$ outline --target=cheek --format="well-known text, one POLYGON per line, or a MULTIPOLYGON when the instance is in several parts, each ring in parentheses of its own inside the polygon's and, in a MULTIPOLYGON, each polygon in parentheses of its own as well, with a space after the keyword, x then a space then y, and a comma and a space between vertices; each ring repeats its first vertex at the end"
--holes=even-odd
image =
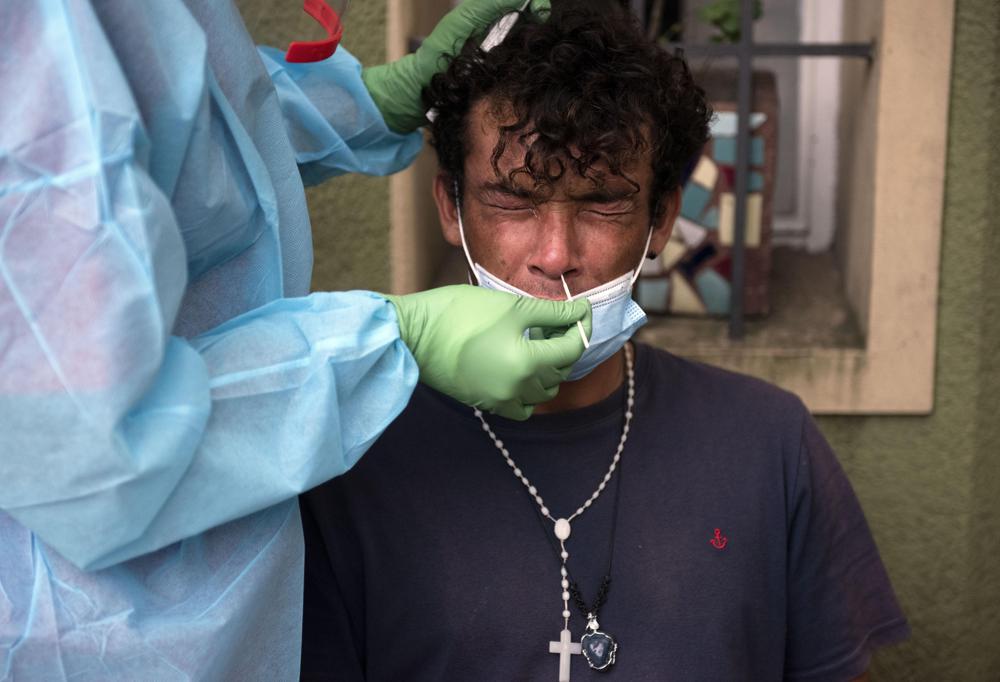
POLYGON ((601 281, 610 281, 637 267, 641 259, 648 228, 642 228, 637 225, 618 225, 613 227, 605 226, 600 229, 585 229, 578 232, 582 237, 579 242, 581 247, 580 260, 596 273, 601 281))
POLYGON ((472 253, 479 263, 498 276, 505 276, 509 274, 506 270, 526 259, 534 248, 538 230, 537 223, 533 218, 505 215, 496 216, 483 214, 475 217, 475 226, 489 226, 485 229, 466 228, 466 233, 472 253))

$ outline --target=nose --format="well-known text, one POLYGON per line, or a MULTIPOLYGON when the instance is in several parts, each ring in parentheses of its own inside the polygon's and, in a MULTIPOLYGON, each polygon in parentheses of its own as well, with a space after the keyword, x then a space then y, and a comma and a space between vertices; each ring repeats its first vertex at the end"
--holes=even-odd
POLYGON ((531 274, 558 282, 563 275, 569 278, 577 272, 577 242, 571 212, 555 206, 545 205, 539 208, 538 219, 537 241, 529 259, 528 267, 531 274))

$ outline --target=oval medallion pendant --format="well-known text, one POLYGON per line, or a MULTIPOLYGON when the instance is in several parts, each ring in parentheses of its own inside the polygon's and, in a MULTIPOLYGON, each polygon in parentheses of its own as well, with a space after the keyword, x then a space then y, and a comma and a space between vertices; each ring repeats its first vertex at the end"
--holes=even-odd
POLYGON ((596 670, 605 670, 615 663, 615 659, 618 643, 609 635, 603 632, 595 630, 585 634, 581 639, 582 652, 590 667, 596 670))

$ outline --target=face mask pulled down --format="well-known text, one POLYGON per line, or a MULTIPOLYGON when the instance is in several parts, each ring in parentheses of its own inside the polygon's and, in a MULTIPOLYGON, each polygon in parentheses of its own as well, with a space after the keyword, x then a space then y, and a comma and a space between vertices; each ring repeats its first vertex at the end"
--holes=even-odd
MULTIPOLYGON (((588 341, 584 336, 586 348, 581 358, 574 363, 566 380, 573 381, 583 378, 619 350, 646 321, 646 315, 639 305, 631 298, 632 287, 639 274, 642 264, 641 260, 636 268, 611 281, 584 292, 571 296, 564 277, 563 286, 567 293, 567 301, 585 298, 590 301, 592 309, 592 332, 588 341)), ((472 260, 465 237, 461 213, 461 205, 456 191, 456 203, 461 241, 466 258, 479 286, 531 298, 538 298, 497 277, 472 260)), ((651 227, 642 256, 647 253, 652 234, 651 227)), ((581 324, 579 333, 584 333, 581 324)))

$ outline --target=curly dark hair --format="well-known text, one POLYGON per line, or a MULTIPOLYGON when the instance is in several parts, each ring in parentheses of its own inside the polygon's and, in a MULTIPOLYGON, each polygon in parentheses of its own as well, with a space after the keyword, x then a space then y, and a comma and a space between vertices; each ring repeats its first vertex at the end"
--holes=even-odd
POLYGON ((478 48, 478 39, 469 40, 443 73, 437 74, 423 94, 426 106, 438 111, 431 127, 431 143, 436 150, 442 171, 461 187, 468 147, 467 130, 469 113, 478 102, 486 101, 492 114, 515 122, 501 127, 499 141, 492 155, 493 169, 499 174, 498 163, 511 139, 527 145, 524 165, 510 172, 509 180, 522 173, 529 175, 537 190, 549 189, 564 175, 567 166, 600 185, 604 174, 594 166, 604 161, 612 174, 625 177, 621 170, 642 153, 651 149, 653 176, 651 214, 657 216, 663 208, 660 199, 681 184, 708 137, 708 124, 712 113, 683 59, 663 51, 645 38, 631 14, 606 0, 598 9, 578 0, 555 0, 548 22, 524 14, 502 44, 486 54, 478 48))

